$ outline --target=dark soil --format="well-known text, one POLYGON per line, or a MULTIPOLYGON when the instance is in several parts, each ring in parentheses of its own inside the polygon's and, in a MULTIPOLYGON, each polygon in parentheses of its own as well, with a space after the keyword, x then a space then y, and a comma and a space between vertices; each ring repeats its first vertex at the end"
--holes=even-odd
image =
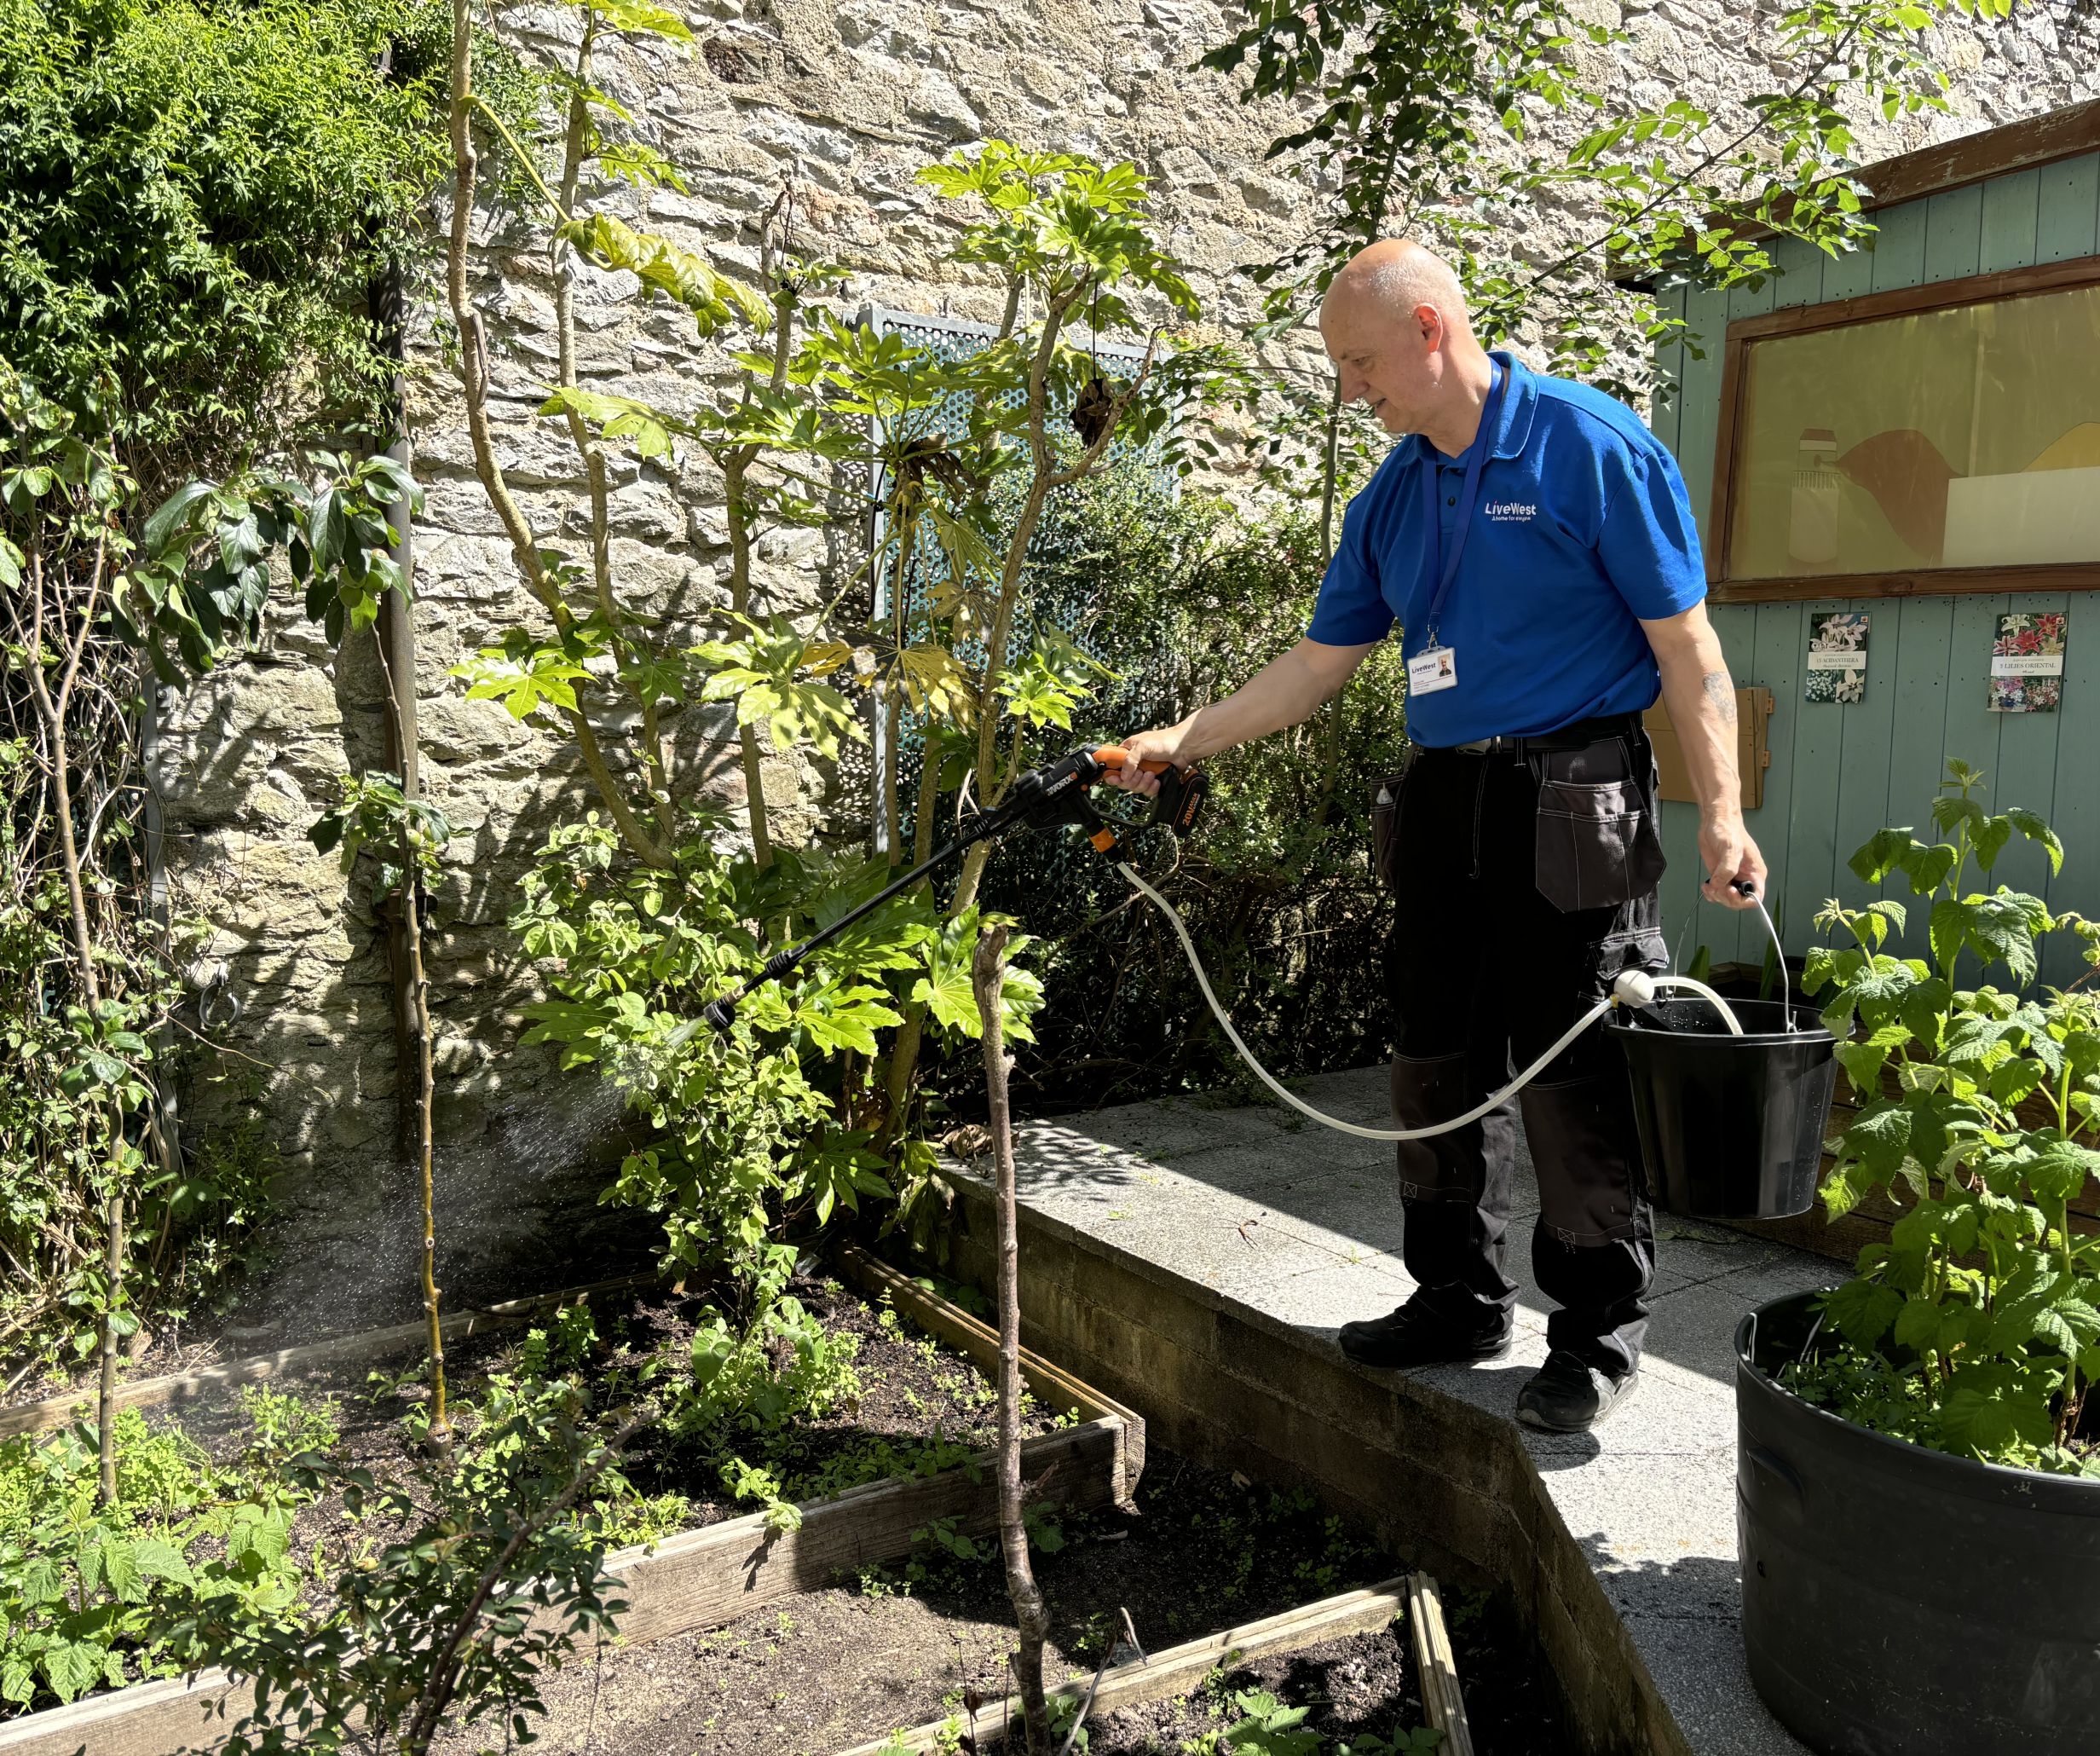
MULTIPOLYGON (((1012 1643, 1012 1613, 995 1545, 928 1536, 911 1557, 708 1633, 580 1654, 542 1680, 551 1717, 541 1728, 547 1756, 824 1756, 1001 1693, 1012 1643)), ((1153 1447, 1136 1511, 1059 1517, 1036 1532, 1037 1574, 1053 1609, 1049 1678, 1088 1676, 1120 1636, 1124 1610, 1148 1651, 1218 1632, 1402 1572, 1401 1565, 1312 1503, 1199 1468, 1153 1447)), ((827 1280, 796 1287, 830 1332, 858 1337, 859 1401, 806 1426, 770 1458, 789 1487, 906 1463, 931 1442, 975 1449, 991 1443, 996 1420, 991 1386, 971 1362, 827 1280)), ((1234 1693, 1260 1688, 1315 1710, 1306 1723, 1330 1736, 1388 1734, 1421 1723, 1405 1639, 1389 1631, 1217 1675, 1191 1699, 1108 1715, 1093 1729, 1090 1756, 1165 1753, 1235 1723, 1234 1693)), ((1555 1756, 1566 1749, 1530 1643, 1487 1605, 1449 1597, 1461 1673, 1483 1756, 1555 1756)), ((375 1366, 364 1360, 271 1386, 335 1401, 346 1459, 397 1476, 408 1459, 402 1417, 423 1394, 421 1360, 412 1355, 375 1366)), ((701 1302, 655 1289, 593 1301, 605 1360, 650 1354, 682 1366, 701 1302)), ((627 1472, 643 1493, 684 1493, 683 1528, 753 1511, 728 1499, 707 1460, 660 1439, 637 1447, 627 1472)), ((523 1326, 457 1346, 449 1359, 454 1401, 470 1408, 489 1374, 515 1368, 523 1326)), ((178 1411, 183 1427, 222 1460, 235 1453, 246 1430, 231 1389, 178 1411)), ((294 1546, 343 1528, 331 1500, 301 1512, 294 1546)), ((487 1727, 451 1740, 443 1756, 470 1756, 501 1732, 487 1727)), ((372 1520, 357 1534, 381 1543, 402 1534, 372 1520)), ((1037 1410, 1030 1432, 1054 1424, 1037 1410)))
POLYGON ((1310 1708, 1301 1725, 1347 1742, 1375 1734, 1390 1740, 1426 1723, 1416 1684, 1411 1642, 1403 1623, 1377 1632, 1286 1654, 1274 1655, 1214 1672, 1197 1690, 1182 1697, 1129 1707, 1089 1721, 1088 1756, 1176 1756, 1187 1745, 1207 1736, 1214 1737, 1249 1717, 1243 1696, 1264 1692, 1285 1707, 1310 1708))
MULTIPOLYGON (((795 1599, 724 1628, 634 1649, 580 1655, 543 1682, 550 1710, 539 1748, 552 1756, 825 1756, 961 1708, 968 1690, 990 1701, 1002 1690, 1012 1621, 1001 1569, 989 1540, 972 1561, 926 1544, 910 1561, 795 1599)), ((1134 1516, 1111 1511, 1060 1522, 1062 1548, 1036 1556, 1036 1574, 1053 1614, 1048 1679, 1088 1676, 1119 1634, 1125 1609, 1147 1650, 1167 1647, 1394 1575, 1400 1565, 1304 1498, 1279 1494, 1198 1468, 1154 1448, 1134 1516)), ((1177 1749, 1180 1738, 1232 1723, 1210 1714, 1212 1703, 1229 1713, 1232 1688, 1289 1688, 1298 1701, 1324 1699, 1316 1724, 1361 1730, 1421 1724, 1405 1641, 1390 1632, 1249 1666, 1196 1703, 1127 1710, 1096 1730, 1088 1755, 1177 1749)), ((1483 1756, 1556 1756, 1567 1749, 1532 1653, 1486 1606, 1453 1601, 1454 1637, 1483 1756)), ((476 1742, 464 1736, 446 1747, 445 1756, 465 1756, 476 1742)))
MULTIPOLYGON (((997 1431, 994 1385, 969 1358, 828 1278, 806 1277, 791 1288, 833 1337, 855 1337, 860 1395, 822 1417, 801 1421, 789 1435, 736 1441, 736 1448, 774 1470, 788 1498, 796 1500, 917 1466, 942 1466, 991 1447, 997 1431)), ((368 1470, 377 1480, 405 1480, 413 1460, 405 1417, 428 1397, 424 1359, 418 1351, 387 1359, 364 1358, 270 1381, 266 1389, 332 1407, 342 1436, 335 1461, 368 1470)), ((591 1299, 600 1348, 590 1367, 593 1376, 645 1357, 661 1359, 673 1374, 684 1369, 703 1300, 651 1288, 591 1299)), ((685 1506, 662 1508, 659 1536, 757 1511, 726 1493, 712 1454, 647 1432, 624 1460, 625 1473, 642 1494, 684 1496, 685 1506)), ((338 1493, 299 1508, 292 1530, 292 1551, 303 1556, 324 1543, 322 1575, 309 1580, 309 1595, 318 1603, 351 1546, 378 1548, 411 1535, 411 1528, 373 1510, 352 1525, 338 1493)), ((457 1343, 447 1349, 447 1378, 456 1433, 469 1434, 491 1374, 516 1372, 528 1324, 457 1343)), ((234 1464, 251 1436, 239 1386, 222 1386, 179 1408, 145 1410, 150 1425, 177 1424, 219 1464, 234 1464)), ((1058 1417, 1029 1401, 1023 1428, 1029 1437, 1051 1430, 1058 1417)), ((213 1541, 192 1552, 207 1561, 222 1552, 213 1541)), ((14 1713, 0 1703, 0 1724, 14 1713)))
MULTIPOLYGON (((1373 1736, 1405 1747, 1405 1733, 1425 1725, 1411 1638, 1402 1621, 1376 1632, 1261 1658, 1214 1672, 1197 1690, 1177 1699, 1127 1708, 1089 1722, 1088 1756, 1177 1756, 1206 1736, 1215 1738, 1249 1717, 1248 1695, 1266 1694, 1284 1707, 1309 1709, 1301 1725, 1336 1742, 1358 1747, 1373 1736)), ((1552 1756, 1572 1750, 1512 1618, 1495 1602, 1462 1595, 1446 1596, 1446 1609, 1474 1747, 1483 1756, 1552 1756)))
MULTIPOLYGON (((996 1435, 995 1392, 990 1382, 967 1357, 828 1278, 811 1278, 793 1288, 831 1335, 856 1337, 859 1398, 763 1445, 788 1499, 812 1498, 827 1489, 909 1469, 932 1447, 938 1460, 988 1448, 996 1435)), ((428 1397, 421 1356, 417 1355, 385 1361, 361 1360, 272 1383, 309 1401, 332 1400, 343 1437, 339 1459, 383 1476, 400 1475, 411 1460, 404 1416, 428 1397)), ((673 1372, 684 1370, 703 1299, 651 1289, 592 1298, 602 1363, 657 1357, 673 1372)), ((623 1460, 625 1475, 646 1495, 683 1494, 689 1504, 680 1528, 696 1528, 758 1510, 728 1496, 707 1454, 646 1430, 623 1460)), ((514 1371, 528 1325, 452 1345, 447 1353, 447 1381, 456 1429, 470 1430, 474 1405, 492 1373, 514 1371)), ((247 1430, 233 1389, 180 1411, 182 1425, 222 1463, 235 1456, 247 1430)), ((302 1510, 294 1534, 298 1547, 340 1525, 341 1505, 332 1499, 302 1510)), ((1029 1437, 1051 1430, 1055 1417, 1030 1402, 1023 1432, 1029 1437)), ((389 1534, 367 1520, 359 1535, 384 1541, 389 1534)), ((762 1441, 744 1447, 756 1460, 762 1441)))

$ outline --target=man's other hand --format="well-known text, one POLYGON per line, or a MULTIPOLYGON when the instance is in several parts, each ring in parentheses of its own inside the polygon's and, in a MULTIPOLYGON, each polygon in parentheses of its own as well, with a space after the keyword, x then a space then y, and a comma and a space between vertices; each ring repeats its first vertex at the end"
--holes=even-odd
POLYGON ((1731 818, 1703 822, 1699 839, 1700 858, 1709 876, 1702 885, 1702 894, 1709 900, 1738 910, 1751 910, 1766 892, 1767 869, 1764 860, 1739 815, 1731 818), (1747 896, 1735 887, 1739 882, 1749 884, 1751 893, 1747 896))
POLYGON ((1104 777, 1106 783, 1145 796, 1156 796, 1161 789, 1158 775, 1144 772, 1138 765, 1144 760, 1160 760, 1178 767, 1190 766, 1194 758, 1183 753, 1189 721, 1174 725, 1141 732, 1122 739, 1120 745, 1130 760, 1122 769, 1109 771, 1104 777))

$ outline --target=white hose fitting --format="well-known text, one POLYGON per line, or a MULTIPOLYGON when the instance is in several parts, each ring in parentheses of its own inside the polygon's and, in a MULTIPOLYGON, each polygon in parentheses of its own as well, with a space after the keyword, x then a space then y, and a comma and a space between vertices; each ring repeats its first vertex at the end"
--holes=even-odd
POLYGON ((1664 988, 1684 988, 1706 999, 1719 1013, 1732 1035, 1739 1036, 1745 1034, 1734 1011, 1714 990, 1692 978, 1666 974, 1653 974, 1636 968, 1622 970, 1613 981, 1612 998, 1619 1003, 1644 1009, 1654 1004, 1659 996, 1659 991, 1664 988))
POLYGON ((1644 970, 1630 968, 1621 971, 1614 979, 1612 991, 1614 999, 1622 1004, 1641 1008, 1652 1006, 1658 997, 1655 979, 1644 970))

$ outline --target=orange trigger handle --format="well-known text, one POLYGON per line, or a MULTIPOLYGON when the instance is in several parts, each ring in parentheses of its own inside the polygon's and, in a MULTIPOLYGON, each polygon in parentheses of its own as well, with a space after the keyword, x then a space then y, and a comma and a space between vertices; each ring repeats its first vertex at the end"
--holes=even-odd
MULTIPOLYGON (((1130 760, 1127 752, 1120 746, 1108 745, 1097 748, 1093 753, 1094 760, 1105 769, 1119 769, 1128 766, 1130 760)), ((1155 774, 1163 772, 1172 765, 1165 760, 1156 759, 1145 759, 1137 765, 1142 772, 1155 774)))

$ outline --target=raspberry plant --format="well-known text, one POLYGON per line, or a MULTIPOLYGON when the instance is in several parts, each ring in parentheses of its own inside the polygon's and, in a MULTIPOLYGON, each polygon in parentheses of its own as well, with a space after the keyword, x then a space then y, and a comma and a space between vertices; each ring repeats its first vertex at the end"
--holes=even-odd
POLYGON ((1856 1276, 1828 1297, 1826 1323, 1835 1341, 1785 1374, 1793 1389, 1874 1430, 1982 1460, 2100 1476, 2100 1459, 2078 1439, 2084 1399, 2100 1372, 2100 1237, 2074 1228, 2070 1207, 2100 1165, 2100 994, 2034 987, 2039 942, 2053 933, 2075 935, 2089 961, 2100 967, 2100 927, 2005 885, 1966 889, 1972 875, 1985 881, 2015 835, 2039 845, 2060 869, 2062 844, 2035 812, 1984 810, 1981 773, 1956 761, 1932 809, 1939 840, 1921 841, 1907 829, 1883 829, 1851 858, 1852 871, 1871 885, 1898 874, 1915 897, 1930 899, 1927 958, 1901 957, 1884 947, 1908 925, 1908 910, 1892 898, 1851 909, 1832 899, 1817 920, 1854 942, 1810 952, 1804 985, 1834 991, 1823 1015, 1861 1108, 1832 1147, 1838 1159, 1822 1194, 1833 1218, 1880 1189, 1902 1207, 1887 1242, 1861 1251, 1856 1276), (1961 985, 1973 968, 1981 977, 2002 969, 2012 986, 1961 985))

